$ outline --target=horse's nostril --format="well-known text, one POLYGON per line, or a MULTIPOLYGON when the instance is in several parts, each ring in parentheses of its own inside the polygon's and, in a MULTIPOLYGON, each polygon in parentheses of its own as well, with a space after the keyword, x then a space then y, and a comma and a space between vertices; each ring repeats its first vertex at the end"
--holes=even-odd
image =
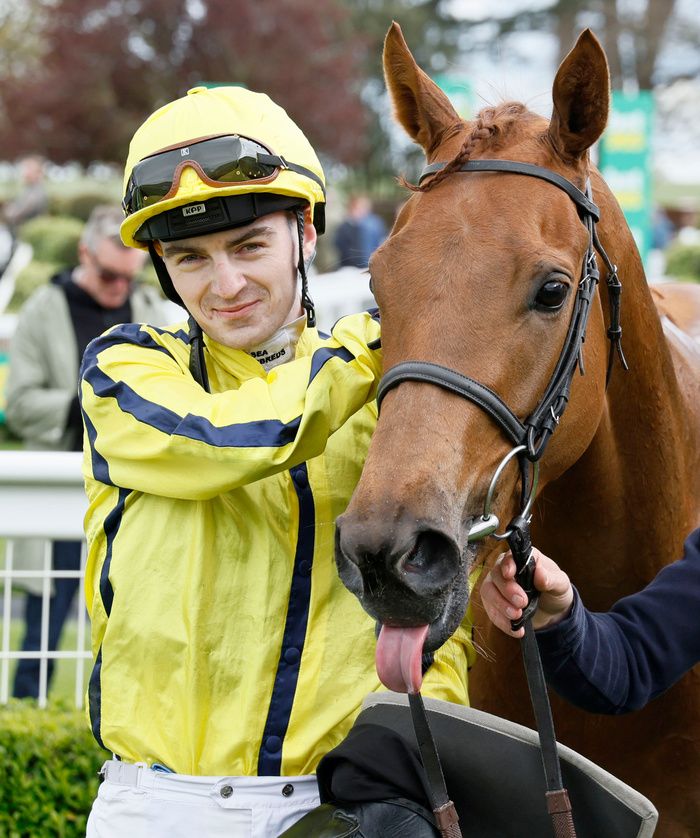
POLYGON ((425 571, 430 561, 430 550, 425 549, 419 538, 410 554, 399 562, 401 569, 409 573, 419 573, 425 571))
POLYGON ((413 549, 396 563, 395 571, 409 587, 424 592, 428 589, 442 588, 451 582, 458 571, 460 564, 460 555, 457 545, 444 534, 431 530, 420 532, 417 538, 413 549))

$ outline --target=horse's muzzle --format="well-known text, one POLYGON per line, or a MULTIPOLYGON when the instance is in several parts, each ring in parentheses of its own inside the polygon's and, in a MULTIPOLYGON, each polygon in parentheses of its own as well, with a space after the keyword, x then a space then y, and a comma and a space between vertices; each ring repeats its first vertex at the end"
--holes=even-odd
POLYGON ((348 589, 357 596, 367 612, 382 624, 397 626, 411 626, 444 621, 446 610, 454 600, 455 589, 463 590, 465 606, 467 596, 466 561, 455 540, 438 529, 384 526, 375 528, 346 514, 338 519, 336 531, 336 561, 340 577, 348 589))

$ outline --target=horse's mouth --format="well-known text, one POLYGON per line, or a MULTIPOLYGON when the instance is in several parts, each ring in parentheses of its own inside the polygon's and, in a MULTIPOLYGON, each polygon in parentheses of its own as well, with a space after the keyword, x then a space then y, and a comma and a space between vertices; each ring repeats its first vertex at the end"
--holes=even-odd
POLYGON ((435 572, 434 563, 414 549, 397 561, 388 561, 380 557, 362 563, 361 567, 347 556, 338 542, 336 548, 336 561, 341 581, 359 600, 365 610, 381 624, 406 627, 429 624, 434 626, 428 641, 437 649, 456 628, 464 614, 468 598, 468 575, 474 561, 476 545, 467 543, 461 550, 454 545, 451 558, 440 561, 439 572, 435 572))
POLYGON ((440 648, 455 632, 464 618, 469 600, 469 576, 477 554, 477 543, 466 542, 466 530, 459 539, 434 529, 415 532, 402 551, 395 550, 396 540, 389 542, 396 552, 364 549, 355 531, 350 539, 346 533, 336 532, 336 560, 340 578, 348 589, 357 597, 365 611, 377 622, 382 631, 377 646, 377 670, 383 683, 391 689, 405 691, 421 680, 421 659, 440 648))
POLYGON ((396 625, 389 623, 378 622, 377 627, 376 667, 378 675, 384 686, 396 692, 405 692, 414 693, 420 690, 424 672, 424 664, 431 664, 431 654, 442 646, 454 633, 463 619, 468 603, 469 593, 468 584, 462 587, 454 586, 449 596, 447 604, 438 618, 427 624, 396 625))

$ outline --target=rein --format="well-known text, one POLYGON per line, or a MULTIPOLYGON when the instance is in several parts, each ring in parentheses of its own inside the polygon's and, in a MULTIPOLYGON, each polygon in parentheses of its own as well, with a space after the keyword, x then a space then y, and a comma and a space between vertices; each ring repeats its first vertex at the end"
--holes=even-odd
MULTIPOLYGON (((461 396, 484 410, 495 422, 514 446, 497 468, 488 491, 482 516, 471 524, 467 541, 477 541, 489 536, 508 541, 517 567, 516 579, 529 597, 521 619, 512 623, 513 630, 526 627, 522 647, 526 675, 538 731, 547 791, 547 805, 556 838, 576 837, 568 793, 563 786, 549 701, 537 643, 530 619, 536 609, 538 596, 533 581, 535 563, 530 538, 530 511, 536 491, 538 463, 568 403, 573 376, 577 367, 584 374, 582 351, 592 299, 600 278, 596 256, 598 251, 606 267, 611 321, 607 333, 610 344, 606 380, 607 388, 616 354, 624 370, 629 369, 621 345, 620 304, 621 286, 616 269, 601 244, 595 227, 601 215, 593 199, 589 179, 584 193, 564 177, 546 168, 518 161, 481 159, 465 163, 455 172, 501 172, 534 177, 547 181, 566 193, 577 206, 589 238, 568 330, 557 364, 538 404, 529 416, 522 421, 498 394, 485 385, 450 368, 427 361, 411 360, 399 363, 386 372, 379 385, 377 397, 378 408, 390 390, 409 380, 435 385, 461 396), (497 481, 507 462, 516 455, 520 466, 522 490, 522 510, 510 522, 505 532, 498 534, 499 519, 491 510, 491 502, 497 481), (528 479, 531 464, 534 470, 532 480, 528 479)), ((461 835, 452 803, 448 797, 420 693, 409 697, 416 736, 432 794, 438 827, 444 838, 456 838, 461 835)), ((419 182, 444 168, 448 163, 432 163, 423 169, 419 182)))

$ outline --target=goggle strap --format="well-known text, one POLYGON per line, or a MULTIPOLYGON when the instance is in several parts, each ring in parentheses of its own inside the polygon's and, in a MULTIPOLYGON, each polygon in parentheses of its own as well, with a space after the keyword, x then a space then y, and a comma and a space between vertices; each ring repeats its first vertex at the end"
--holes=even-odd
POLYGON ((257 162, 266 165, 272 165, 278 167, 283 170, 286 169, 306 177, 317 183, 323 191, 324 197, 326 193, 324 184, 320 177, 309 169, 300 165, 288 162, 282 156, 258 153, 257 156, 257 162))

